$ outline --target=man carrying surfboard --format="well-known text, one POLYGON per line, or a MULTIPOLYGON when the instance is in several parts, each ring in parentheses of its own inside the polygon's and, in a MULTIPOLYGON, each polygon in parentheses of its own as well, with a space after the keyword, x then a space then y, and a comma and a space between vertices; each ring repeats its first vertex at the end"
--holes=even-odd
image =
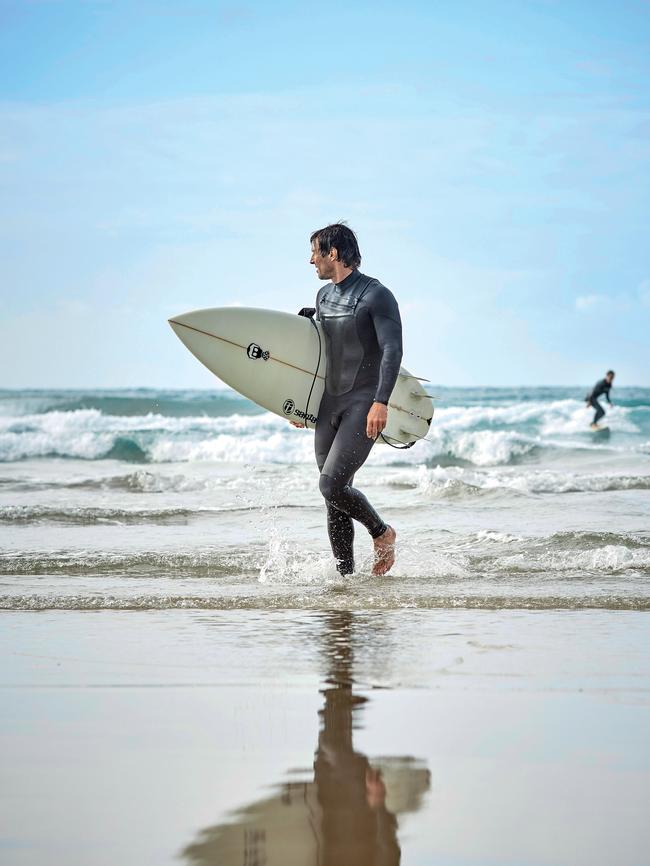
POLYGON ((611 405, 610 392, 615 374, 613 370, 609 370, 604 379, 598 381, 594 386, 590 394, 588 394, 586 399, 587 405, 595 409, 595 413, 593 421, 590 429, 597 430, 603 429, 597 424, 606 413, 598 401, 598 397, 604 394, 609 405, 611 405))
POLYGON ((402 330, 398 305, 392 293, 376 279, 363 275, 358 269, 361 257, 356 236, 348 226, 336 222, 312 233, 310 264, 314 265, 319 279, 329 281, 318 293, 315 308, 302 308, 300 315, 315 316, 320 321, 326 340, 327 362, 324 392, 318 413, 315 436, 315 454, 320 473, 319 488, 326 501, 328 534, 339 572, 344 575, 354 572, 354 519, 363 524, 373 538, 375 557, 373 575, 386 574, 394 563, 396 531, 383 521, 364 495, 352 485, 355 474, 365 461, 387 422, 388 400, 397 380, 402 356, 402 330))

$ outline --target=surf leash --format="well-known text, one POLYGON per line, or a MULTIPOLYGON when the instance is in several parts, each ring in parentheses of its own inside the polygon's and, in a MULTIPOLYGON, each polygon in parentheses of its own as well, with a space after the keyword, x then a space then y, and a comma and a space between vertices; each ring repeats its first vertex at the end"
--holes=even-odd
MULTIPOLYGON (((407 434, 405 435, 413 436, 415 440, 405 445, 395 445, 386 438, 382 432, 380 435, 384 443, 398 450, 404 450, 410 448, 419 441, 434 442, 426 436, 420 436, 409 431, 404 431, 400 431, 407 434)), ((421 418, 421 420, 426 420, 429 426, 433 418, 433 414, 430 419, 421 418)), ((432 400, 439 399, 435 396, 427 395, 432 400)))
MULTIPOLYGON (((396 445, 389 441, 387 437, 382 433, 379 434, 384 443, 397 450, 405 450, 410 448, 414 445, 416 440, 407 444, 401 445, 396 445)), ((408 435, 414 435, 413 433, 408 435)))
POLYGON ((307 427, 307 421, 309 414, 309 404, 318 375, 318 371, 320 367, 322 352, 322 340, 320 332, 312 316, 308 316, 308 318, 315 330, 317 335, 319 348, 318 353, 318 359, 316 368, 307 400, 305 412, 305 427, 307 427))
MULTIPOLYGON (((314 328, 318 338, 318 360, 307 400, 305 411, 305 418, 306 422, 309 415, 309 405, 317 378, 322 356, 322 341, 321 334, 312 316, 306 316, 314 328)), ((406 450, 412 447, 418 441, 420 441, 426 437, 418 437, 412 442, 402 445, 395 445, 382 433, 379 434, 384 443, 397 450, 406 450)), ((418 377, 409 377, 413 379, 418 377)))

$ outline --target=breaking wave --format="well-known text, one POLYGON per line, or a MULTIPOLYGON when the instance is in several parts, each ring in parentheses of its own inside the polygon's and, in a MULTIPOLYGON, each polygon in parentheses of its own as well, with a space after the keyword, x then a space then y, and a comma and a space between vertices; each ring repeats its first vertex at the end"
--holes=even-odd
MULTIPOLYGON (((165 414, 156 411, 145 414, 107 414, 103 409, 119 409, 116 397, 94 401, 104 408, 71 408, 82 404, 69 400, 66 407, 31 413, 0 415, 0 462, 53 457, 93 460, 114 460, 136 464, 207 461, 241 463, 313 463, 313 433, 295 430, 274 414, 259 411, 239 398, 228 398, 219 408, 231 414, 165 414)), ((612 407, 607 421, 618 436, 618 445, 589 432, 584 406, 576 400, 547 401, 529 401, 508 405, 438 407, 428 438, 407 451, 378 446, 370 457, 370 464, 426 463, 430 465, 487 467, 520 464, 538 460, 542 454, 568 450, 599 451, 611 448, 643 453, 646 443, 639 435, 650 421, 648 407, 612 407)))

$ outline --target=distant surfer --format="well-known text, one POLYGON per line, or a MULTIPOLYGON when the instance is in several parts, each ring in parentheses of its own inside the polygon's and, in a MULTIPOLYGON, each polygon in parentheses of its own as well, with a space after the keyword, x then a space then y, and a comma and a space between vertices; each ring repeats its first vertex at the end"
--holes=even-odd
POLYGON ((373 575, 386 574, 394 563, 396 531, 383 521, 364 495, 352 485, 355 474, 365 461, 387 422, 387 404, 398 376, 402 354, 402 330, 398 305, 392 293, 376 279, 363 275, 358 269, 361 257, 356 236, 347 225, 337 223, 312 232, 310 264, 314 265, 319 279, 330 281, 318 291, 315 308, 302 308, 300 315, 313 316, 321 323, 325 337, 327 356, 325 388, 318 414, 315 436, 315 455, 320 474, 319 488, 326 501, 328 534, 339 572, 346 576, 354 571, 354 519, 363 524, 373 538, 375 557, 373 575))
POLYGON ((602 429, 598 423, 605 414, 604 410, 598 401, 598 398, 604 395, 609 405, 611 405, 610 392, 615 375, 614 370, 609 370, 604 379, 598 381, 594 386, 591 392, 586 398, 587 405, 595 409, 595 413, 593 421, 591 425, 591 429, 596 430, 602 429))

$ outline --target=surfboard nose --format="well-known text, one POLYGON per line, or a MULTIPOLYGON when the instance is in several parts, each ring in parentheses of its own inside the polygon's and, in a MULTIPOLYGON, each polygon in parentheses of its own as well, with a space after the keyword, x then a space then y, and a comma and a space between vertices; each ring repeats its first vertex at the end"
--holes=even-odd
POLYGON ((168 322, 171 327, 176 335, 182 342, 186 342, 183 339, 184 333, 186 333, 186 324, 187 324, 184 320, 184 315, 182 314, 168 319, 168 322))
POLYGON ((186 338, 192 330, 198 333, 206 333, 210 335, 211 331, 217 323, 214 310, 195 310, 182 313, 169 318, 168 322, 176 334, 182 341, 186 343, 186 338))
POLYGON ((191 319, 195 317, 196 311, 190 311, 179 314, 173 316, 168 319, 168 322, 173 329, 175 326, 179 326, 191 324, 191 319))
POLYGON ((190 344, 199 336, 203 334, 207 336, 211 336, 211 332, 205 330, 205 321, 199 314, 203 311, 192 311, 173 316, 167 320, 169 324, 182 343, 193 351, 190 344))

